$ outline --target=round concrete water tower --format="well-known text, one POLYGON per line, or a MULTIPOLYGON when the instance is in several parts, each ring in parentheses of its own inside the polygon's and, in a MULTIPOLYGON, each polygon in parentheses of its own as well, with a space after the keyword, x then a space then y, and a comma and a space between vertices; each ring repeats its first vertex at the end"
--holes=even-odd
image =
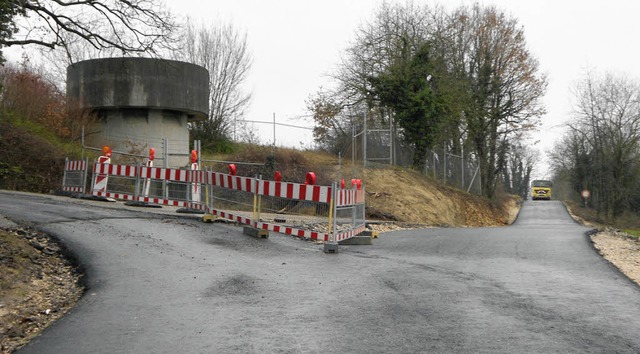
MULTIPOLYGON (((86 136, 87 145, 98 147, 109 145, 115 151, 144 154, 153 146, 161 157, 163 139, 167 140, 169 158, 167 166, 172 167, 186 166, 189 162, 189 143, 188 122, 206 119, 208 114, 209 82, 209 74, 206 69, 198 65, 177 61, 147 58, 109 58, 83 61, 67 67, 67 95, 70 100, 78 103, 80 109, 87 109, 97 114, 98 122, 86 136)), ((118 163, 116 155, 114 163, 118 163)))

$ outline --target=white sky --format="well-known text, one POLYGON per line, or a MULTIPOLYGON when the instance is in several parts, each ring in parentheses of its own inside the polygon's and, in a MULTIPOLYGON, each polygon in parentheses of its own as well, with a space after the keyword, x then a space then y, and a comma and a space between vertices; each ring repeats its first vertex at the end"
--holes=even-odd
MULTIPOLYGON (((193 0, 165 0, 177 12, 187 13, 194 18, 219 19, 232 22, 236 28, 247 32, 249 45, 255 60, 247 83, 253 94, 253 100, 246 119, 271 122, 275 112, 277 122, 299 125, 312 125, 293 117, 306 115, 305 100, 322 86, 331 85, 326 73, 333 72, 344 49, 352 39, 356 29, 362 22, 372 19, 374 11, 380 6, 380 1, 362 0, 324 0, 320 1, 284 0, 262 1, 258 0, 211 1, 193 0)), ((542 71, 548 75, 549 85, 544 101, 549 112, 543 119, 538 146, 543 154, 561 134, 562 125, 571 111, 571 89, 582 77, 586 68, 625 74, 637 77, 640 72, 638 49, 640 2, 635 1, 551 0, 483 0, 481 4, 494 4, 516 18, 524 28, 530 51, 539 59, 542 71)), ((311 139, 310 131, 277 127, 276 145, 293 146, 309 146, 311 139)), ((263 142, 273 142, 273 127, 266 124, 257 124, 263 142)), ((475 2, 462 0, 438 2, 450 8, 475 2)), ((437 3, 429 0, 413 0, 417 3, 437 3)))
MULTIPOLYGON (((294 118, 310 114, 306 111, 305 100, 322 86, 331 86, 331 81, 326 75, 335 71, 341 55, 352 39, 356 29, 362 22, 370 20, 381 2, 377 0, 237 0, 217 1, 195 0, 164 0, 174 12, 205 21, 230 21, 237 29, 247 32, 249 47, 253 54, 253 66, 247 81, 247 89, 252 92, 253 98, 246 120, 272 122, 275 112, 276 122, 311 127, 311 122, 294 118)), ((640 78, 638 39, 640 32, 640 1, 628 0, 596 1, 592 0, 482 0, 480 4, 494 4, 516 18, 524 28, 527 42, 533 55, 539 59, 542 71, 548 75, 549 85, 544 101, 549 112, 543 119, 537 146, 543 155, 561 135, 562 126, 571 111, 571 88, 582 78, 586 67, 601 72, 607 71, 640 78)), ((310 130, 280 127, 276 131, 276 144, 280 146, 309 147, 312 141, 310 130)), ((268 124, 254 124, 259 129, 261 142, 270 144, 273 140, 273 126, 268 124)), ((476 2, 465 0, 440 0, 449 8, 476 2)), ((413 0, 417 3, 436 4, 431 0, 413 0)), ((543 177, 546 171, 538 171, 539 177, 543 177)))

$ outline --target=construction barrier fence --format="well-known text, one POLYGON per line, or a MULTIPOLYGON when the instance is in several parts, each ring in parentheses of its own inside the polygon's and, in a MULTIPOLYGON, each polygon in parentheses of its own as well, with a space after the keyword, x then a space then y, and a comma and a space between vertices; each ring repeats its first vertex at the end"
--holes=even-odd
POLYGON ((68 192, 85 193, 86 189, 86 185, 88 169, 88 159, 82 160, 78 160, 72 161, 67 158, 66 157, 65 161, 62 186, 62 190, 68 192))
MULTIPOLYGON (((94 163, 91 187, 91 194, 95 196, 194 209, 216 217, 236 222, 259 229, 272 231, 325 242, 338 242, 355 236, 365 230, 365 193, 359 184, 347 189, 335 183, 331 186, 264 180, 258 177, 245 177, 224 173, 195 169, 153 168, 149 162, 145 165, 114 165, 108 160, 103 163, 94 163)), ((75 175, 87 170, 87 163, 82 164, 71 161, 65 167, 64 188, 74 188, 84 177, 75 175)), ((198 168, 197 164, 192 164, 191 168, 198 168)))

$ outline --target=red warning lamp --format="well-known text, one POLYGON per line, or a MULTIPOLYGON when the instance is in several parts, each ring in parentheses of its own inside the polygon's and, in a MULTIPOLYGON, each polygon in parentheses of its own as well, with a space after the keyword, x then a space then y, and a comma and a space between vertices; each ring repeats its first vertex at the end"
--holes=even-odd
POLYGON ((192 150, 191 153, 191 163, 196 163, 197 161, 198 155, 197 150, 192 150))
POLYGON ((306 175, 306 177, 305 184, 310 185, 315 185, 316 181, 316 176, 314 172, 308 172, 306 175))
POLYGON ((229 174, 235 176, 237 172, 237 169, 235 164, 229 164, 228 166, 229 174))

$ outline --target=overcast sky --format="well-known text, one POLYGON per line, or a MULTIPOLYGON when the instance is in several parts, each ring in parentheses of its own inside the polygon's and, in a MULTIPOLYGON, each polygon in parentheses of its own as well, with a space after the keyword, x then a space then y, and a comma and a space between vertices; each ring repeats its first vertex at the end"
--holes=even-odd
MULTIPOLYGON (((278 123, 312 127, 311 121, 297 118, 308 114, 304 101, 322 86, 330 86, 331 82, 327 75, 334 72, 342 54, 351 41, 357 28, 365 21, 371 20, 381 1, 375 0, 228 0, 224 1, 186 0, 164 0, 174 12, 207 22, 220 21, 231 22, 238 30, 247 32, 249 47, 253 56, 253 65, 247 81, 247 89, 252 92, 253 98, 246 120, 272 122, 274 114, 278 123)), ((484 0, 479 3, 487 5, 493 4, 519 20, 519 24, 523 26, 530 51, 540 62, 542 71, 548 75, 549 85, 544 101, 548 111, 540 128, 538 148, 544 154, 562 134, 562 126, 571 112, 571 89, 583 76, 587 68, 600 72, 610 72, 627 75, 636 78, 640 77, 640 61, 638 55, 640 1, 628 0, 597 1, 589 0, 484 0)), ((276 144, 280 146, 311 147, 311 130, 277 127, 276 144)), ((414 0, 415 3, 442 4, 450 9, 463 4, 471 5, 476 1, 458 0, 437 1, 427 0, 414 0)), ((273 126, 266 124, 255 124, 263 143, 273 143, 273 126)))
MULTIPOLYGON (((381 2, 368 0, 324 0, 320 1, 278 0, 267 1, 255 0, 213 1, 191 0, 166 0, 175 11, 208 21, 217 19, 231 22, 239 29, 247 32, 249 46, 253 54, 254 62, 248 81, 248 87, 253 94, 253 100, 247 116, 247 120, 272 121, 274 112, 277 122, 299 125, 310 124, 293 118, 306 115, 305 100, 321 86, 330 86, 327 74, 333 72, 344 50, 352 39, 356 29, 363 21, 370 20, 381 2)), ((571 111, 571 89, 588 68, 601 72, 608 71, 637 77, 640 70, 640 61, 637 55, 638 47, 640 1, 617 1, 485 0, 481 4, 494 4, 516 18, 524 28, 530 51, 539 59, 542 71, 548 75, 549 85, 544 101, 548 110, 541 130, 539 148, 544 153, 560 135, 561 126, 571 111)), ((277 127, 276 144, 299 147, 301 140, 306 147, 311 139, 310 131, 277 127)), ((273 142, 272 126, 257 124, 264 142, 273 142)), ((439 2, 450 8, 463 4, 473 4, 475 1, 449 1, 439 2)), ((414 0, 435 5, 435 1, 414 0)))

